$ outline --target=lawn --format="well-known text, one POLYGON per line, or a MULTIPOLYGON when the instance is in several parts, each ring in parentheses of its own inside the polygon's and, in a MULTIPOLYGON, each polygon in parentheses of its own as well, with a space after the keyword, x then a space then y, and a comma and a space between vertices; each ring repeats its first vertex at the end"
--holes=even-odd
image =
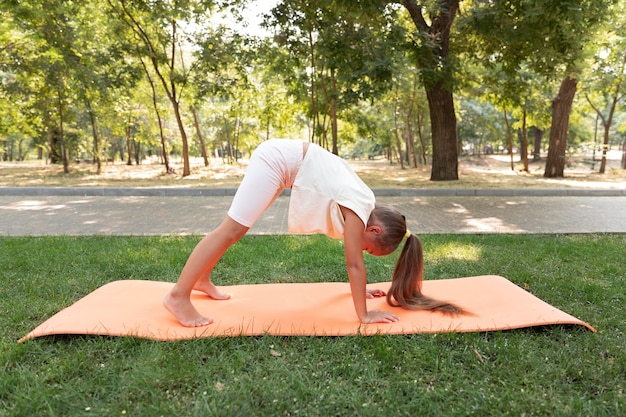
MULTIPOLYGON (((626 324, 624 318, 626 276, 623 265, 626 235, 425 235, 426 279, 492 274, 503 275, 549 303, 595 326, 597 334, 578 326, 562 326, 484 333, 354 337, 235 337, 163 342, 132 338, 66 336, 38 338, 18 345, 17 340, 38 324, 101 285, 119 279, 144 279, 174 281, 199 236, 129 237, 0 237, 0 322, 4 331, 0 339, 0 415, 31 416, 201 416, 216 415, 362 416, 515 415, 614 416, 626 414, 626 324)), ((217 284, 345 280, 341 243, 321 236, 247 236, 227 253, 213 274, 217 284)), ((371 281, 389 281, 394 256, 380 258, 366 257, 371 281)))

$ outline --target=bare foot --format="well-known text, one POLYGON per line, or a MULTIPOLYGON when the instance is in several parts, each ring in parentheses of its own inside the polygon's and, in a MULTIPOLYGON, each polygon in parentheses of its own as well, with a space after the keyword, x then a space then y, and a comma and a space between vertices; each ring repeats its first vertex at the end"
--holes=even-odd
POLYGON ((168 311, 173 314, 180 324, 186 327, 197 327, 209 325, 213 322, 213 319, 201 315, 193 306, 188 298, 177 297, 169 293, 164 299, 163 304, 168 311))
POLYGON ((230 299, 230 295, 222 292, 210 281, 200 279, 202 280, 197 281, 193 288, 195 290, 203 292, 211 298, 217 300, 226 300, 230 299))

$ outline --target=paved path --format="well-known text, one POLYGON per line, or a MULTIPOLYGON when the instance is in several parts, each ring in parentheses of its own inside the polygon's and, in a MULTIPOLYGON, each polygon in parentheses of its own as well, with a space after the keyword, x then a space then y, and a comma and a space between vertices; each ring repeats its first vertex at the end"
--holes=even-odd
MULTIPOLYGON (((80 235, 159 235, 204 234, 216 227, 226 214, 234 193, 233 189, 138 189, 58 188, 0 188, 0 236, 80 235)), ((392 204, 406 215, 411 231, 418 234, 437 233, 626 233, 626 190, 440 190, 375 190, 378 202, 392 204)), ((252 234, 287 234, 287 215, 289 196, 280 196, 251 230, 252 234)))

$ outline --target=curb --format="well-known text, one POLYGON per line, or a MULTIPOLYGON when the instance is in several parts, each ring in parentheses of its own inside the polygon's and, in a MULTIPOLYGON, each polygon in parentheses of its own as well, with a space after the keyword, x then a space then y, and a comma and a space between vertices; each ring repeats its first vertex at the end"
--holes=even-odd
MULTIPOLYGON (((234 196, 237 188, 130 188, 108 187, 0 187, 0 196, 75 196, 118 197, 135 196, 158 197, 225 197, 234 196)), ((572 189, 568 188, 548 189, 446 189, 383 188, 372 189, 375 195, 381 197, 436 197, 443 196, 476 197, 503 196, 558 197, 572 196, 581 197, 621 197, 626 196, 626 189, 572 189)), ((284 190, 281 195, 290 196, 290 190, 284 190)))

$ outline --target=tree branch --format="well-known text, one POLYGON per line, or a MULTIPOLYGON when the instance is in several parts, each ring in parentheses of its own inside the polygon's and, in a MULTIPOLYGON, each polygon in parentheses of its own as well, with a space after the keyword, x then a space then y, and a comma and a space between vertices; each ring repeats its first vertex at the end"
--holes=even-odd
POLYGON ((601 112, 593 103, 589 97, 588 94, 585 94, 585 97, 590 106, 591 106, 600 118, 601 118, 603 126, 606 126, 606 122, 607 123, 605 118, 601 112))
POLYGON ((421 11, 421 7, 417 4, 415 0, 402 0, 401 2, 405 7, 409 13, 414 23, 418 29, 424 31, 428 31, 430 28, 423 16, 421 11))

